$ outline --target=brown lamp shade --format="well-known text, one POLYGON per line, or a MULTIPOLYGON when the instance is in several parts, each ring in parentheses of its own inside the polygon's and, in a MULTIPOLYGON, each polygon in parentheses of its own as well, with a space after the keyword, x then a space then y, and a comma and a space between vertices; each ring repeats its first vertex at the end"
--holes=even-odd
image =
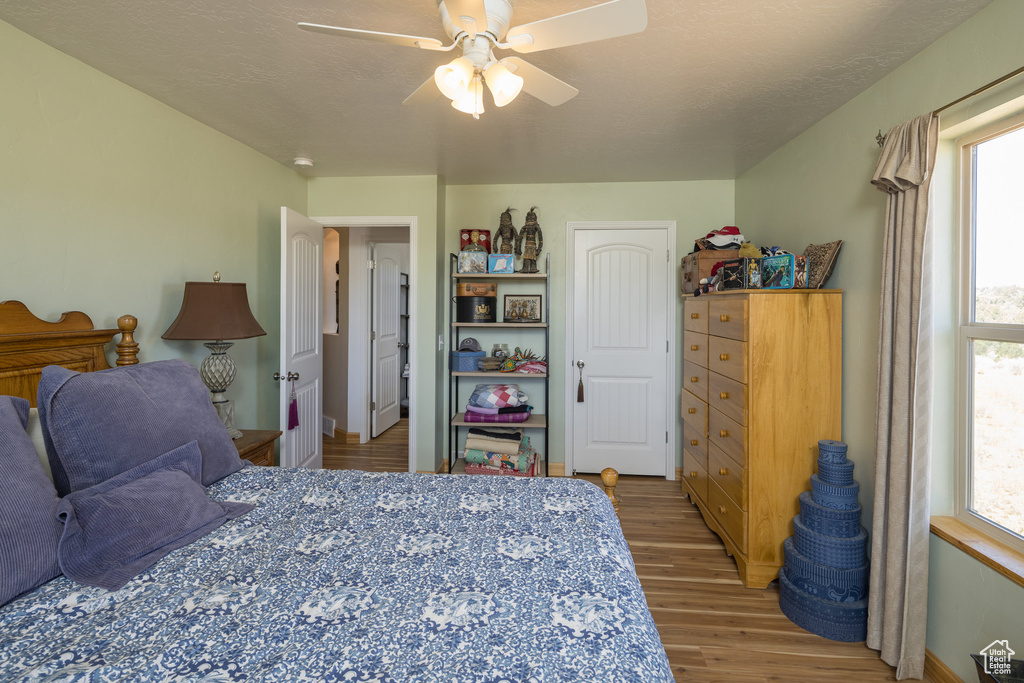
POLYGON ((165 340, 227 340, 242 339, 265 335, 266 333, 252 315, 248 301, 245 283, 201 282, 186 282, 181 309, 177 317, 162 336, 165 340))

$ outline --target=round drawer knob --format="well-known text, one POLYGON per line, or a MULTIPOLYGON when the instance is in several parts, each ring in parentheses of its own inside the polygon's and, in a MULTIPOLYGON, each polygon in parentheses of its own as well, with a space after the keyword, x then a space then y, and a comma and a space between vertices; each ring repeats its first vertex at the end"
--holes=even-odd
POLYGON ((688 413, 691 414, 696 414, 697 410, 695 410, 697 409, 692 407, 688 409, 688 413))
POLYGON ((729 396, 728 392, 721 392, 720 395, 720 399, 723 400, 727 400, 729 396))
POLYGON ((720 430, 720 437, 724 438, 728 437, 728 430, 720 430))
POLYGON ((691 383, 696 383, 699 381, 699 377, 697 376, 692 376, 690 379, 691 383))
POLYGON ((729 321, 729 316, 725 314, 721 314, 723 315, 720 315, 720 322, 725 323, 729 321))
POLYGON ((721 361, 727 361, 729 357, 727 353, 721 353, 719 357, 721 361))
POLYGON ((691 351, 698 351, 699 349, 699 345, 694 344, 696 345, 691 345, 691 351))
POLYGON ((727 508, 723 505, 719 505, 719 510, 720 514, 725 515, 727 511, 727 508))
POLYGON ((693 320, 699 319, 699 314, 697 313, 691 313, 691 319, 695 319, 693 320))
POLYGON ((720 468, 719 472, 720 476, 727 476, 728 474, 728 469, 726 468, 720 468))
POLYGON ((690 444, 691 442, 691 446, 697 446, 698 444, 698 440, 694 439, 691 439, 690 444))
POLYGON ((690 476, 692 477, 690 478, 695 478, 698 476, 698 472, 696 471, 691 471, 690 476))

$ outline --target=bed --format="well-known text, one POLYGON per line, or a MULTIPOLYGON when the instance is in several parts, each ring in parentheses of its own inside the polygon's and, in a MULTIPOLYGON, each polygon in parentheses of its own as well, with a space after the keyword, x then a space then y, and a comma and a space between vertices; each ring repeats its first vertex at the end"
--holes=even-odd
MULTIPOLYGON (((574 480, 243 467, 201 489, 210 502, 244 513, 223 520, 214 530, 173 550, 114 590, 86 585, 61 574, 0 607, 0 680, 149 681, 430 681, 496 683, 500 681, 594 681, 652 683, 674 680, 609 497, 590 483, 574 480)), ((11 333, 0 303, 0 384, 4 391, 27 398, 42 384, 44 397, 49 383, 42 362, 66 363, 78 370, 104 370, 103 344, 119 331, 107 330, 91 339, 92 352, 68 339, 86 337, 84 328, 11 333)), ((141 372, 160 363, 135 366, 134 319, 122 318, 118 353, 128 372, 141 372)), ((51 411, 49 440, 60 437, 51 411)), ((78 489, 62 498, 61 505, 83 492, 78 489)), ((56 410, 48 397, 39 408, 56 410)))

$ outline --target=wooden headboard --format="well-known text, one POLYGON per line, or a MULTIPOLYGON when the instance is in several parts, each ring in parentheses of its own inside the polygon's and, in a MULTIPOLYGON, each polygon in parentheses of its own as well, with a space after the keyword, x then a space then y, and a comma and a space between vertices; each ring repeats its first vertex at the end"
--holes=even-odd
POLYGON ((129 314, 118 318, 118 329, 94 330, 90 317, 81 312, 66 312, 55 322, 43 321, 32 314, 24 304, 18 301, 0 302, 0 395, 20 396, 29 400, 32 406, 36 406, 36 394, 42 368, 48 365, 58 365, 80 372, 88 372, 110 368, 103 348, 118 334, 122 336, 116 347, 118 366, 138 364, 138 346, 133 337, 138 320, 129 314))

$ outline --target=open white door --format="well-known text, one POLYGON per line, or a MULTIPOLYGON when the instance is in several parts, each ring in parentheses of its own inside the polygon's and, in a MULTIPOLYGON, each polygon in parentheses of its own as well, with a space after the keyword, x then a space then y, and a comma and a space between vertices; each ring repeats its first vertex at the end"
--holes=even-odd
POLYGON ((371 438, 375 438, 399 421, 400 415, 400 387, 402 367, 400 355, 401 303, 400 279, 401 269, 401 250, 396 244, 375 244, 371 259, 373 263, 371 291, 372 308, 371 353, 372 382, 371 397, 371 438))
POLYGON ((583 402, 573 401, 570 412, 571 465, 576 472, 598 472, 609 466, 624 474, 674 476, 674 461, 670 464, 669 415, 675 405, 669 392, 672 375, 668 348, 670 296, 669 232, 665 229, 574 229, 573 234, 571 341, 570 357, 574 400, 580 377, 583 384, 583 402))
POLYGON ((280 417, 281 441, 280 462, 283 467, 322 468, 322 292, 323 227, 319 223, 282 206, 281 223, 281 292, 280 301, 281 317, 280 342, 281 356, 280 417), (295 429, 288 429, 291 394, 293 382, 297 399, 299 424, 295 429))

